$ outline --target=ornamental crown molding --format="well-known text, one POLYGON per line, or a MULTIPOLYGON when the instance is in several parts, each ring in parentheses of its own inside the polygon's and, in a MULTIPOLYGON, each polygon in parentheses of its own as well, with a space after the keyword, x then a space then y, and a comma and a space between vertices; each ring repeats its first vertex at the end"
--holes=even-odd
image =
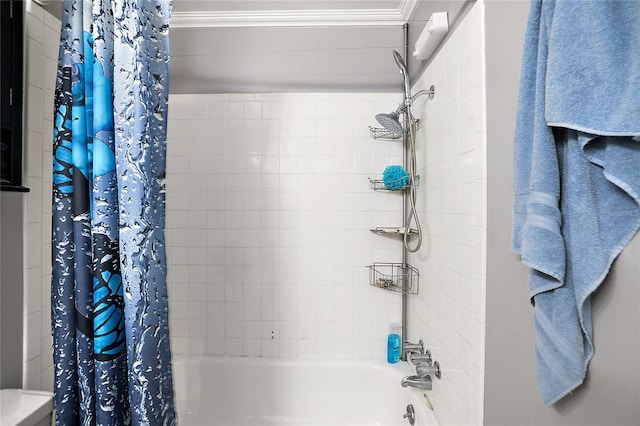
POLYGON ((253 27, 310 27, 345 26, 395 26, 404 24, 408 21, 417 4, 417 0, 402 0, 397 9, 391 9, 307 10, 210 11, 172 12, 170 28, 253 27))

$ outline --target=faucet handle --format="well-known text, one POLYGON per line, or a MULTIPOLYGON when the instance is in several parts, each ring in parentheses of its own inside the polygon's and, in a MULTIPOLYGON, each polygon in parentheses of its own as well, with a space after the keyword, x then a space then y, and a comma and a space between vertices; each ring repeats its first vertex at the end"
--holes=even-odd
POLYGON ((421 365, 422 366, 429 365, 429 362, 430 358, 425 354, 416 354, 410 353, 409 352, 408 357, 409 362, 415 366, 421 365))
POLYGON ((420 365, 426 365, 430 366, 432 363, 432 357, 431 353, 428 349, 425 353, 421 354, 415 354, 410 352, 407 359, 415 366, 420 365))
POLYGON ((434 376, 438 379, 441 379, 441 372, 439 363, 440 362, 436 361, 431 364, 423 365, 425 364, 417 365, 416 368, 416 374, 421 377, 428 376, 434 376))
POLYGON ((434 376, 438 379, 440 380, 441 378, 441 372, 440 365, 438 361, 435 361, 432 367, 434 371, 434 376))
POLYGON ((417 353, 415 352, 422 354, 424 353, 424 344, 422 339, 421 338, 417 344, 412 343, 408 341, 403 341, 403 353, 417 353))

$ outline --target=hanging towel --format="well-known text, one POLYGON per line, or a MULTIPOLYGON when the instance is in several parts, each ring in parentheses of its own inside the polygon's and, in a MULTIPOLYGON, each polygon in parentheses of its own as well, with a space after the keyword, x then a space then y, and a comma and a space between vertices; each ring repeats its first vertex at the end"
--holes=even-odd
POLYGON ((640 228, 640 88, 640 55, 640 9, 635 2, 562 1, 532 0, 525 40, 514 150, 514 215, 512 248, 529 268, 529 295, 534 306, 536 376, 542 399, 552 405, 582 383, 594 352, 590 297, 606 276, 612 263, 640 228))

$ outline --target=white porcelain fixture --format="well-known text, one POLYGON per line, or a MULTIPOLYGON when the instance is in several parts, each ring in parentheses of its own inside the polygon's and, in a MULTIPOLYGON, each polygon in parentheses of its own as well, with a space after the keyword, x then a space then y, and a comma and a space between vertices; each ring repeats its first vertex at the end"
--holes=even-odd
POLYGON ((416 59, 421 60, 429 59, 448 31, 449 26, 448 21, 448 16, 447 12, 439 12, 433 14, 425 26, 425 27, 415 44, 415 48, 413 55, 416 59))
POLYGON ((53 407, 52 393, 48 392, 14 389, 2 389, 0 392, 0 426, 50 426, 53 407))
POLYGON ((438 423, 432 411, 428 410, 426 400, 420 391, 400 387, 400 380, 412 371, 405 362, 391 365, 384 362, 366 361, 320 361, 312 360, 233 357, 175 357, 174 362, 174 375, 178 416, 181 426, 196 425, 282 425, 308 426, 312 425, 355 426, 363 425, 400 426, 409 425, 409 421, 402 416, 407 412, 407 405, 411 403, 415 411, 416 426, 436 426, 438 423))

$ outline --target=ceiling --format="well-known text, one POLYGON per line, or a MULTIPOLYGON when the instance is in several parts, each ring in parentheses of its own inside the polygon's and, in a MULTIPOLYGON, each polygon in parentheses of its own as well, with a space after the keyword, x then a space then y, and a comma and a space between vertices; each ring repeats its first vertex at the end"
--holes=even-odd
MULTIPOLYGON (((449 15, 449 26, 454 26, 469 0, 434 1, 429 0, 214 0, 173 0, 172 16, 170 24, 171 74, 170 93, 235 93, 321 91, 366 91, 389 92, 402 90, 402 78, 392 56, 392 50, 403 52, 404 38, 403 24, 409 22, 409 47, 413 45, 432 13, 446 11, 449 15)), ((421 63, 409 59, 409 74, 413 77, 423 68, 421 63)), ((60 17, 60 1, 52 0, 46 8, 60 17)))

